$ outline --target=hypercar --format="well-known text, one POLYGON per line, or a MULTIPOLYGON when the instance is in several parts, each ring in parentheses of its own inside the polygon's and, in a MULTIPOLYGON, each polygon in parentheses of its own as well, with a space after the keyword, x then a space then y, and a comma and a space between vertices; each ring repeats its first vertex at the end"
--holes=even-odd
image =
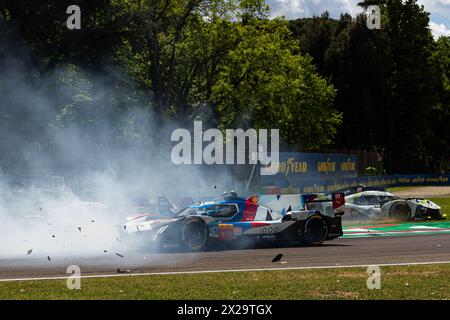
POLYGON ((429 200, 417 198, 400 198, 391 193, 382 191, 364 191, 345 196, 345 217, 348 219, 374 219, 391 218, 403 220, 414 220, 437 219, 442 219, 443 215, 440 206, 429 200))
POLYGON ((258 204, 258 196, 252 196, 247 199, 239 197, 232 191, 213 201, 189 206, 179 212, 173 217, 156 220, 150 217, 140 217, 127 222, 120 229, 120 238, 124 243, 137 246, 150 246, 155 245, 161 247, 173 244, 189 251, 198 251, 217 244, 248 244, 260 241, 280 241, 284 243, 303 243, 311 245, 321 245, 324 241, 334 239, 343 235, 341 220, 345 198, 343 193, 332 194, 332 199, 309 201, 331 202, 329 214, 316 210, 310 210, 298 207, 299 198, 296 206, 292 205, 278 212, 266 206, 258 204))

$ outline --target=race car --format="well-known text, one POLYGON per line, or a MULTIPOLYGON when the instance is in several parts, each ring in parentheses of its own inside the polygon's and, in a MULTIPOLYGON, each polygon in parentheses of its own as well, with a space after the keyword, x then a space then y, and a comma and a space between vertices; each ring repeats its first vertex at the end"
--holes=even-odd
POLYGON ((328 215, 321 211, 302 208, 298 210, 292 210, 297 204, 290 205, 287 209, 283 208, 280 212, 258 204, 258 196, 252 196, 247 199, 239 197, 233 191, 213 201, 189 206, 177 213, 174 217, 156 220, 143 217, 126 222, 120 230, 120 238, 122 242, 137 246, 147 246, 156 245, 162 247, 169 245, 177 245, 189 251, 198 251, 215 244, 248 244, 260 241, 281 241, 286 244, 295 243, 303 243, 311 245, 320 245, 326 240, 331 240, 343 235, 341 220, 345 198, 343 193, 334 193, 331 200, 309 200, 312 201, 331 202, 332 214, 328 215))
POLYGON ((370 190, 351 194, 345 197, 345 215, 346 219, 373 219, 392 218, 406 221, 407 220, 443 219, 443 215, 440 206, 429 200, 417 198, 408 198, 404 199, 396 196, 388 192, 370 190))

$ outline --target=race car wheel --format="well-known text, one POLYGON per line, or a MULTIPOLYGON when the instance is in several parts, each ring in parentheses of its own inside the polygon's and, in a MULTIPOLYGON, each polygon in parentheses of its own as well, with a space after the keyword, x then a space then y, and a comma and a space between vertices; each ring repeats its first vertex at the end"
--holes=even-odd
POLYGON ((186 249, 190 251, 197 251, 201 250, 205 248, 208 237, 208 229, 206 224, 203 220, 199 219, 190 219, 186 220, 182 227, 182 246, 186 249))
POLYGON ((307 244, 314 245, 319 245, 323 243, 327 239, 328 233, 328 227, 327 223, 324 218, 320 215, 313 215, 308 218, 305 223, 304 228, 304 233, 303 237, 307 244))
POLYGON ((401 202, 400 202, 393 205, 392 206, 390 210, 390 216, 394 218, 399 219, 403 221, 409 220, 411 216, 411 210, 408 204, 401 202))

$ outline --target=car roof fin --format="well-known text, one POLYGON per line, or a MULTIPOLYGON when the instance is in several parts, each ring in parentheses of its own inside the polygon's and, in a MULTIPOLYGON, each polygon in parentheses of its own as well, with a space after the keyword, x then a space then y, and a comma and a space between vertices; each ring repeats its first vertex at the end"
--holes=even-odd
POLYGON ((272 221, 273 219, 271 215, 269 210, 267 210, 266 217, 266 219, 264 220, 268 221, 272 221))
POLYGON ((258 202, 258 195, 253 195, 249 197, 246 201, 251 203, 253 204, 257 204, 258 202))

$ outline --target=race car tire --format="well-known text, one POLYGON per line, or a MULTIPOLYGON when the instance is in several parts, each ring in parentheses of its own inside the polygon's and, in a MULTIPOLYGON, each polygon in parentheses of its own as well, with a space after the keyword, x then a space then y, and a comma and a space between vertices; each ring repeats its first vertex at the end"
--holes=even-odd
POLYGON ((304 229, 303 238, 306 244, 315 246, 321 244, 327 239, 328 235, 328 226, 326 220, 320 215, 316 214, 308 217, 304 225, 304 229))
POLYGON ((409 205, 403 202, 399 202, 392 205, 389 212, 390 212, 390 217, 402 220, 402 221, 406 221, 410 219, 411 215, 411 209, 409 205))
POLYGON ((194 219, 189 219, 184 222, 181 229, 181 239, 183 248, 189 251, 199 251, 205 249, 208 241, 208 228, 205 222, 201 219, 193 218, 194 219))

